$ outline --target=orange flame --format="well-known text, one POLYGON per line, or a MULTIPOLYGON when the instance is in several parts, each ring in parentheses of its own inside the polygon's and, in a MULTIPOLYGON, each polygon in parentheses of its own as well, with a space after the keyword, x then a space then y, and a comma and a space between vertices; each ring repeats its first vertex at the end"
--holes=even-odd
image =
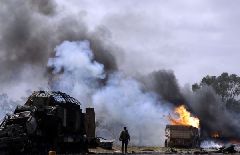
POLYGON ((219 132, 217 131, 215 131, 211 133, 211 137, 214 138, 219 138, 220 136, 219 132))
POLYGON ((182 106, 177 107, 174 112, 180 117, 177 119, 175 119, 170 116, 169 115, 169 119, 172 125, 183 125, 192 126, 198 128, 199 128, 199 119, 195 117, 192 117, 190 113, 190 112, 187 111, 184 105, 180 105, 182 106))

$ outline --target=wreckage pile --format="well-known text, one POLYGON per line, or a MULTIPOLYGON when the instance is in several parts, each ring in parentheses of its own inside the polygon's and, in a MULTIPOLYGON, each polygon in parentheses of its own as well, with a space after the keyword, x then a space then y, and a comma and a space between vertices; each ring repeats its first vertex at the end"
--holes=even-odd
POLYGON ((28 99, 26 103, 22 106, 17 106, 13 114, 6 115, 0 126, 0 153, 5 154, 36 153, 46 153, 52 149, 60 153, 69 152, 86 152, 88 148, 88 142, 95 142, 95 113, 93 108, 87 108, 84 114, 80 106, 80 102, 66 94, 61 92, 45 91, 35 91, 28 99))

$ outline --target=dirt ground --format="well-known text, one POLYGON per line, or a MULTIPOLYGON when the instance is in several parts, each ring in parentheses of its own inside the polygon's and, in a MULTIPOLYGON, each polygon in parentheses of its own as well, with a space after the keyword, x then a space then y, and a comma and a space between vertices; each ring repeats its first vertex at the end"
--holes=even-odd
MULTIPOLYGON (((153 152, 151 153, 156 152, 162 152, 166 149, 158 147, 128 147, 128 153, 140 153, 153 152)), ((99 147, 93 149, 89 149, 90 152, 95 153, 121 153, 121 146, 115 146, 111 149, 113 150, 104 149, 99 147)))
MULTIPOLYGON (((137 147, 131 146, 133 147, 128 147, 128 154, 190 154, 200 152, 200 150, 198 149, 180 149, 161 147, 137 147)), ((111 149, 113 150, 109 150, 98 147, 93 149, 89 149, 90 152, 96 154, 116 154, 121 153, 121 147, 119 146, 115 146, 111 149)))
MULTIPOLYGON (((157 147, 133 147, 133 146, 128 148, 128 154, 134 154, 138 155, 138 154, 142 155, 149 154, 158 154, 162 155, 169 154, 175 155, 180 154, 184 155, 185 154, 203 154, 218 155, 222 155, 222 153, 216 153, 217 150, 215 149, 204 150, 196 149, 181 149, 175 148, 157 147)), ((121 147, 119 146, 115 146, 110 150, 103 149, 99 147, 98 147, 94 149, 89 149, 89 151, 93 154, 121 154, 121 147)), ((238 154, 240 153, 236 153, 234 154, 238 154)))

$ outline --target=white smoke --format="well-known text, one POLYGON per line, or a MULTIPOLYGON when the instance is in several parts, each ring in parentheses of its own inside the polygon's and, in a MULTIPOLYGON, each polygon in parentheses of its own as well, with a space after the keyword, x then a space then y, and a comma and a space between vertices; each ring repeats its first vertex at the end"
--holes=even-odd
POLYGON ((93 102, 97 112, 99 112, 99 116, 101 119, 101 128, 108 128, 106 127, 111 126, 110 130, 116 139, 118 135, 123 126, 127 126, 132 136, 132 144, 139 145, 159 145, 164 139, 164 128, 167 122, 164 117, 164 113, 167 117, 167 113, 163 111, 163 107, 159 106, 156 94, 150 93, 146 93, 142 92, 140 85, 136 80, 126 77, 124 77, 121 73, 117 73, 112 75, 108 81, 106 86, 95 93, 93 97, 93 102))
POLYGON ((89 41, 78 41, 74 42, 64 41, 63 43, 55 48, 56 52, 56 58, 49 59, 48 66, 54 67, 53 74, 59 74, 55 80, 54 78, 53 89, 66 92, 79 99, 80 102, 87 103, 91 103, 91 97, 94 92, 98 87, 98 81, 96 81, 105 77, 103 65, 93 60, 94 56, 89 46, 89 41))
POLYGON ((206 140, 202 142, 201 143, 200 147, 203 148, 207 149, 214 148, 218 149, 224 146, 223 145, 223 144, 216 142, 212 140, 206 140))
POLYGON ((13 101, 13 100, 9 98, 7 94, 0 94, 0 106, 1 110, 0 115, 0 120, 4 118, 4 116, 8 113, 12 113, 16 107, 18 105, 22 102, 20 101, 13 101))
POLYGON ((103 65, 95 61, 88 41, 80 41, 74 42, 64 41, 62 44, 56 47, 56 57, 49 60, 48 65, 54 68, 53 73, 57 75, 57 77, 53 82, 53 89, 63 91, 71 95, 81 101, 85 107, 91 105, 95 108, 98 128, 97 129, 97 136, 105 136, 103 137, 118 139, 119 134, 124 126, 128 127, 131 138, 131 145, 159 145, 163 144, 164 138, 164 129, 167 122, 168 108, 163 106, 158 100, 158 96, 152 92, 144 92, 141 87, 141 84, 134 79, 125 75, 120 72, 116 72, 109 75, 107 80, 104 85, 101 85, 101 80, 105 78, 104 69, 103 65))

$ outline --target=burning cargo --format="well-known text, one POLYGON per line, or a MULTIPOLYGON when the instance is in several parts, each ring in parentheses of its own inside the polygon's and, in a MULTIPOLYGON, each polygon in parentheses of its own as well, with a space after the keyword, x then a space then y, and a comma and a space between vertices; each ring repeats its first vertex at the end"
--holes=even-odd
POLYGON ((46 152, 52 149, 56 150, 58 152, 83 152, 87 151, 88 147, 88 140, 94 138, 95 138, 95 114, 93 108, 87 108, 84 114, 80 106, 80 102, 66 94, 65 93, 49 91, 35 91, 28 99, 24 106, 17 106, 13 114, 8 115, 5 117, 0 125, 0 154, 24 154, 28 153, 33 154, 47 154, 46 152))
POLYGON ((199 129, 191 126, 181 125, 167 125, 165 130, 165 134, 167 138, 165 141, 165 146, 168 147, 190 147, 192 148, 199 147, 200 144, 199 129))

